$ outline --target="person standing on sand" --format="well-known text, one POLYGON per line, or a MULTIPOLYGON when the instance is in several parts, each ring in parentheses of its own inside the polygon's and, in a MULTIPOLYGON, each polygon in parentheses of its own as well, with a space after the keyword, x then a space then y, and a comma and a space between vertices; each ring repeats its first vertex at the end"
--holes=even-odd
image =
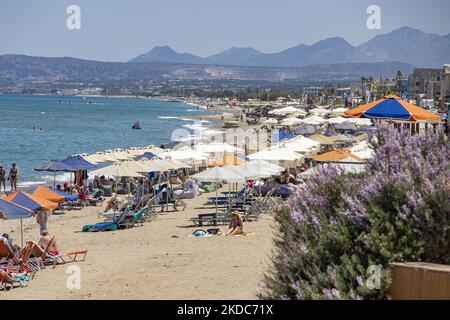
POLYGON ((1 192, 1 188, 3 184, 4 193, 5 191, 6 193, 6 171, 3 166, 0 165, 0 194, 1 192))
POLYGON ((8 179, 10 182, 11 187, 11 191, 17 191, 17 183, 19 176, 19 171, 15 162, 14 164, 13 162, 12 167, 9 172, 8 179))

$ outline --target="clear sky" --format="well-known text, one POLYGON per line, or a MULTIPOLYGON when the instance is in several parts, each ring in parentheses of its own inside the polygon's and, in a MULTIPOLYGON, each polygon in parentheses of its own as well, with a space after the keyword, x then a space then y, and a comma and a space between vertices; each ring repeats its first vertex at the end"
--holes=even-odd
POLYGON ((360 44, 380 33, 385 33, 403 26, 410 26, 429 32, 443 35, 450 33, 450 0, 444 0, 253 0, 45 0, 0 0, 0 54, 12 53, 43 56, 68 56, 106 61, 126 61, 159 45, 168 45, 180 52, 188 52, 202 56, 214 54, 234 46, 241 47, 253 47, 263 52, 277 52, 301 43, 310 44, 329 37, 342 36, 354 45, 360 44), (367 7, 373 3, 381 7, 382 30, 370 30, 366 27, 367 7), (66 28, 67 7, 74 4, 81 8, 81 30, 70 30, 66 28))

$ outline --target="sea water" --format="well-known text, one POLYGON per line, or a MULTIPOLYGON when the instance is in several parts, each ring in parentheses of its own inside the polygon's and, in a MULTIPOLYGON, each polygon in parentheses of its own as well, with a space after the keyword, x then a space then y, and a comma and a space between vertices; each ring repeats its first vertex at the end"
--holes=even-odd
POLYGON ((42 173, 34 171, 35 168, 51 160, 60 160, 72 155, 86 153, 92 153, 109 149, 145 146, 152 144, 159 145, 170 142, 172 133, 176 129, 187 124, 185 117, 204 115, 205 111, 193 109, 192 105, 148 99, 95 97, 20 95, 0 94, 0 163, 8 170, 13 162, 17 162, 20 172, 20 178, 19 185, 24 186, 52 180, 52 173, 42 173), (131 126, 136 120, 140 122, 142 130, 132 130, 131 126))

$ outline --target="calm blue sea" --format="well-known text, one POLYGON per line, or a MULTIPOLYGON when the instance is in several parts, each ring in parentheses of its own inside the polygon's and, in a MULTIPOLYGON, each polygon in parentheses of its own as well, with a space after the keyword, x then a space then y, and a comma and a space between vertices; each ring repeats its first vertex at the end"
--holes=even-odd
POLYGON ((2 94, 0 98, 0 163, 9 170, 11 163, 17 162, 21 173, 21 180, 19 184, 23 185, 48 179, 48 173, 39 173, 32 169, 52 159, 62 159, 68 156, 81 153, 92 153, 109 149, 142 146, 153 144, 157 145, 170 142, 171 134, 173 130, 190 122, 171 118, 173 117, 194 116, 206 113, 192 106, 181 103, 166 102, 155 100, 131 98, 120 98, 57 96, 8 95, 2 94), (137 120, 141 122, 142 130, 132 130, 131 126, 137 120), (33 127, 40 128, 43 131, 33 131, 33 127))

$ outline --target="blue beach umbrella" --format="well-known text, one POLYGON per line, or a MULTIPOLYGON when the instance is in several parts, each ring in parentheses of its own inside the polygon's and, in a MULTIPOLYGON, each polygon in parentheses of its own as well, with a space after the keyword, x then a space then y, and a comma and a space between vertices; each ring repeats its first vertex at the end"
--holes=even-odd
POLYGON ((57 160, 53 160, 49 162, 34 169, 35 171, 44 172, 68 172, 72 171, 70 167, 63 163, 57 160))
POLYGON ((76 201, 78 198, 78 196, 76 195, 69 194, 65 192, 59 190, 55 188, 48 188, 48 189, 57 194, 64 197, 66 201, 76 201))
POLYGON ((147 159, 150 160, 154 158, 155 156, 156 155, 150 152, 146 152, 142 155, 140 155, 133 158, 133 159, 138 161, 143 159, 147 159))
POLYGON ((81 156, 72 156, 60 161, 63 165, 67 166, 70 170, 71 171, 88 170, 92 170, 98 168, 93 164, 91 163, 86 160, 81 156))
POLYGON ((39 167, 34 169, 35 171, 42 172, 53 172, 54 187, 56 184, 56 172, 72 172, 71 167, 57 160, 53 160, 39 167))
POLYGON ((0 199, 0 210, 3 214, 3 219, 9 220, 16 219, 20 219, 21 231, 21 244, 23 248, 23 226, 22 219, 31 217, 33 213, 31 210, 14 203, 0 199))

